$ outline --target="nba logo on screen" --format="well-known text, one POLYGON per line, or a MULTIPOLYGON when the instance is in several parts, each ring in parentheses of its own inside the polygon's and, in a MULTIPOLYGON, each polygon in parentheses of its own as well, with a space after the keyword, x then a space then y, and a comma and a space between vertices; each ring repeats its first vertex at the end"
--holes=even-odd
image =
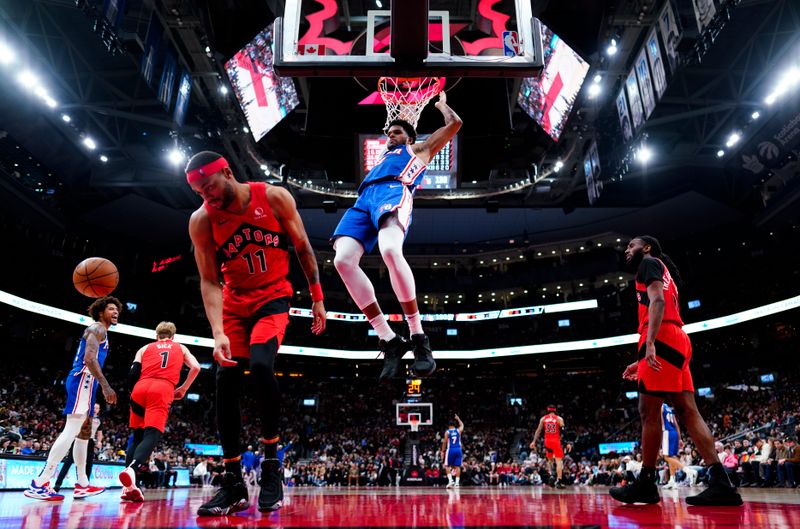
POLYGON ((503 31, 503 40, 504 56, 515 56, 519 55, 519 44, 518 35, 516 31, 503 31))

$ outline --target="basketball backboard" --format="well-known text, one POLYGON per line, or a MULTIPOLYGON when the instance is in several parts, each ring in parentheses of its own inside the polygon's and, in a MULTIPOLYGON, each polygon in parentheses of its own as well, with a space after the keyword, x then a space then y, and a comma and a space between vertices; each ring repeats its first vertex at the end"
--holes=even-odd
POLYGON ((433 426, 433 407, 432 403, 420 403, 398 402, 396 405, 396 424, 399 426, 410 426, 409 416, 416 414, 419 416, 419 426, 433 426))
POLYGON ((419 30, 411 9, 419 9, 420 1, 396 0, 393 18, 389 0, 286 0, 284 16, 275 21, 275 69, 280 75, 301 77, 314 76, 407 76, 446 75, 462 77, 525 77, 538 74, 543 64, 542 42, 539 22, 533 18, 530 0, 477 0, 470 2, 454 2, 450 0, 428 0, 428 26, 419 30), (395 39, 396 53, 405 39, 427 39, 427 57, 417 61, 398 60, 392 56, 392 27, 403 27, 402 36, 395 39))

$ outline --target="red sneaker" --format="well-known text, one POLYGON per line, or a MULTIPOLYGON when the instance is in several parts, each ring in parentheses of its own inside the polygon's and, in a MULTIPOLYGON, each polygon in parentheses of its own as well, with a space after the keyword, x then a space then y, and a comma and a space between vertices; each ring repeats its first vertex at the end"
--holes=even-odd
POLYGON ((120 498, 122 502, 123 501, 136 502, 143 502, 144 498, 142 492, 139 488, 135 487, 124 487, 120 498))
POLYGON ((73 497, 77 499, 78 498, 84 498, 100 494, 106 490, 102 487, 97 487, 90 485, 83 487, 76 483, 74 487, 73 497))

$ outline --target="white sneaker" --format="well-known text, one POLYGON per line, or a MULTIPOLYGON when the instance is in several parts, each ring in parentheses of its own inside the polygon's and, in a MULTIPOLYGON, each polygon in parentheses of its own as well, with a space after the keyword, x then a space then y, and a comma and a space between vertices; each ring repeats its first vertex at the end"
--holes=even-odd
POLYGON ((447 490, 448 489, 454 488, 454 483, 450 482, 446 485, 447 490))
POLYGON ((667 490, 675 489, 677 487, 676 483, 674 479, 670 479, 666 484, 662 486, 662 489, 667 490))

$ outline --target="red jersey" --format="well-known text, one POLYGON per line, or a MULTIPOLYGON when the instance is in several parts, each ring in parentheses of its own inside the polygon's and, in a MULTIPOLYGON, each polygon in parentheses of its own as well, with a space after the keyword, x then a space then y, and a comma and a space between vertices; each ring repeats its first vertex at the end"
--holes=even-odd
POLYGON ((658 258, 645 257, 639 265, 635 280, 635 285, 637 297, 639 303, 638 310, 639 325, 638 330, 639 334, 645 334, 649 323, 649 298, 646 287, 654 281, 662 281, 665 301, 662 323, 674 324, 680 327, 684 325, 680 316, 679 309, 678 290, 666 266, 658 258))
POLYGON ((291 297, 293 289, 287 278, 289 270, 288 237, 271 210, 266 193, 266 184, 261 182, 249 183, 251 197, 248 209, 242 215, 216 209, 204 203, 212 227, 213 237, 217 250, 217 258, 224 279, 223 298, 223 309, 241 316, 249 316, 262 305, 277 298, 291 297))
POLYGON ((559 420, 557 415, 551 413, 545 416, 544 417, 543 422, 544 438, 546 443, 552 440, 555 441, 560 441, 560 429, 559 420))
POLYGON ((184 363, 184 354, 181 345, 171 340, 160 340, 147 346, 141 358, 142 369, 139 381, 150 378, 165 379, 175 386, 179 383, 181 369, 184 363))

